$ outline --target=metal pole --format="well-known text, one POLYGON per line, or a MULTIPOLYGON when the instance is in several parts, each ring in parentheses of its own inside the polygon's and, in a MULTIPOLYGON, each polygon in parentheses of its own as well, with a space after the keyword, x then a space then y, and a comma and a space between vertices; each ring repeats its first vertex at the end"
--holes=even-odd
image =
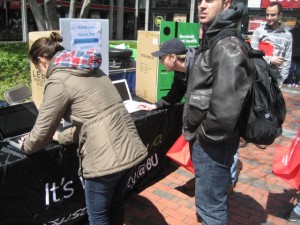
POLYGON ((5 24, 7 28, 9 24, 8 17, 8 5, 7 0, 4 0, 4 4, 3 2, 5 10, 5 24))
POLYGON ((135 20, 134 35, 134 39, 137 40, 137 26, 138 18, 139 4, 139 0, 135 0, 135 20))
POLYGON ((146 0, 146 4, 145 8, 146 6, 145 11, 145 31, 148 31, 149 25, 149 0, 146 0))
POLYGON ((116 36, 117 40, 122 40, 123 38, 123 30, 124 14, 124 0, 119 0, 118 2, 117 19, 117 31, 116 36))
POLYGON ((110 5, 109 20, 109 39, 112 40, 113 38, 113 26, 114 10, 114 0, 110 0, 110 5))
POLYGON ((195 8, 195 0, 191 0, 190 14, 190 18, 189 22, 192 23, 194 22, 194 18, 195 8))
POLYGON ((26 0, 22 0, 21 10, 22 20, 22 30, 23 38, 23 42, 27 42, 28 40, 28 28, 27 15, 27 11, 26 0))

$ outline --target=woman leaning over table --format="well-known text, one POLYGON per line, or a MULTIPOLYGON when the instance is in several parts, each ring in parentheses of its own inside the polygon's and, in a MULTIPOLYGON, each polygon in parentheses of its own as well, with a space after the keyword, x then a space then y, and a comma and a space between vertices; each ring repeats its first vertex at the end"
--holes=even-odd
POLYGON ((53 139, 62 144, 79 143, 78 152, 80 163, 79 173, 85 178, 85 197, 90 225, 123 224, 124 218, 124 209, 123 205, 124 189, 126 182, 126 172, 147 157, 147 151, 139 137, 133 121, 123 104, 121 98, 108 77, 99 69, 102 59, 100 54, 97 50, 77 51, 67 51, 58 43, 62 42, 62 38, 58 33, 52 32, 50 37, 37 39, 31 47, 29 54, 31 60, 41 74, 45 75, 47 79, 45 86, 43 103, 40 108, 37 120, 32 130, 23 141, 22 147, 26 154, 31 154, 40 150, 53 139), (62 118, 71 123, 72 127, 60 133, 55 132, 62 118))

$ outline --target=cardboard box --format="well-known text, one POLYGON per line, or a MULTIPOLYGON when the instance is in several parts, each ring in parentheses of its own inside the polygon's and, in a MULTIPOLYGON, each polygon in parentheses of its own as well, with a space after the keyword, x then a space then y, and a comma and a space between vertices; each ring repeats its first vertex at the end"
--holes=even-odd
POLYGON ((157 94, 158 78, 157 74, 158 66, 158 58, 151 55, 151 53, 159 49, 159 32, 151 31, 138 31, 137 50, 136 74, 136 95, 147 100, 154 103, 157 99, 157 94))
MULTIPOLYGON (((32 62, 30 62, 31 86, 32 84, 32 98, 37 107, 38 108, 39 108, 43 100, 44 87, 46 78, 37 71, 39 70, 37 70, 32 62)), ((50 34, 54 31, 39 31, 35 32, 29 32, 29 49, 30 49, 33 43, 38 39, 42 37, 50 37, 50 34)), ((56 31, 54 32, 60 33, 60 31, 56 31)))
POLYGON ((163 64, 160 63, 158 58, 151 55, 151 53, 158 50, 161 43, 176 37, 180 39, 187 47, 197 47, 199 42, 199 23, 181 23, 166 21, 162 21, 160 28, 160 32, 148 31, 138 31, 137 50, 136 79, 136 95, 145 99, 151 102, 156 102, 162 97, 167 95, 173 82, 174 71, 167 71, 163 64))

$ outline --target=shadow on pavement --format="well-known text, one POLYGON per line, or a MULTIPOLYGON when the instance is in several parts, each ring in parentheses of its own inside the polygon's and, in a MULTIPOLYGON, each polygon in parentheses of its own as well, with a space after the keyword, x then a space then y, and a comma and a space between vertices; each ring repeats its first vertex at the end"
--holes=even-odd
POLYGON ((283 191, 285 192, 281 193, 269 193, 266 209, 267 213, 280 218, 284 218, 285 214, 293 209, 294 205, 290 202, 298 201, 296 200, 299 196, 297 190, 293 189, 288 190, 284 189, 283 191))
POLYGON ((187 195, 188 196, 192 198, 195 197, 195 189, 191 187, 193 186, 190 184, 194 183, 193 184, 195 183, 194 178, 192 178, 185 183, 187 184, 183 184, 185 185, 175 187, 176 190, 182 193, 187 195), (188 183, 189 185, 188 184, 189 188, 185 187, 188 183))
POLYGON ((250 196, 248 195, 244 195, 243 193, 239 192, 234 192, 230 195, 228 205, 228 225, 241 224, 264 224, 267 220, 267 216, 268 216, 263 206, 250 196), (246 221, 242 222, 244 221, 242 220, 248 220, 246 221))
POLYGON ((169 224, 165 221, 164 217, 159 211, 153 203, 146 198, 138 195, 134 195, 125 200, 125 224, 128 225, 167 225, 169 224), (130 213, 126 214, 128 208, 130 208, 130 213))

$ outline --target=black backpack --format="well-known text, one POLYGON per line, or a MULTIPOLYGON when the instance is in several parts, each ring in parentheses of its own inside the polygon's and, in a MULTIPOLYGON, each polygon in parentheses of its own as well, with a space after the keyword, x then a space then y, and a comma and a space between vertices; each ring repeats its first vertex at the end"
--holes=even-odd
POLYGON ((219 40, 229 36, 234 36, 243 40, 248 51, 253 68, 254 81, 249 95, 244 104, 238 123, 240 130, 241 137, 245 139, 247 142, 251 142, 257 144, 269 145, 273 143, 276 138, 282 134, 282 125, 285 119, 286 113, 286 108, 284 98, 280 89, 277 83, 276 75, 263 58, 265 52, 255 50, 247 43, 236 29, 224 29, 217 34, 209 43, 210 49, 214 47, 219 40))

